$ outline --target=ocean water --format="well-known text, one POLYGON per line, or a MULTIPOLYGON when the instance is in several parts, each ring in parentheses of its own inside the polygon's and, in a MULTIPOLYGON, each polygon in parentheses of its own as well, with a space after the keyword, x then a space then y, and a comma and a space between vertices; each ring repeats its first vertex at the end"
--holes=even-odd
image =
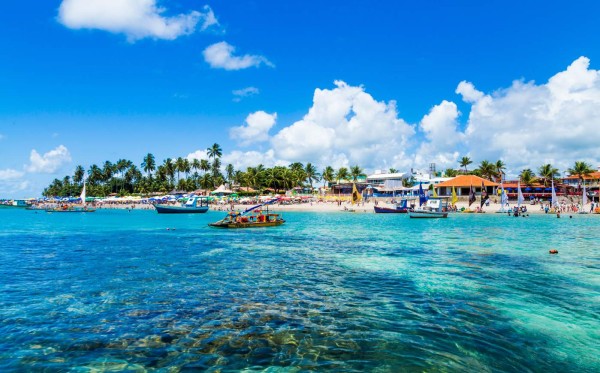
POLYGON ((0 371, 65 371, 86 372, 109 371, 238 371, 299 372, 303 371, 384 372, 424 371, 433 372, 599 372, 600 361, 600 216, 536 216, 517 218, 496 214, 471 215, 457 214, 439 220, 411 220, 407 216, 346 213, 284 213, 284 226, 251 230, 217 230, 206 225, 223 217, 222 211, 195 215, 159 215, 152 211, 100 211, 89 214, 68 214, 0 209, 0 371), (548 249, 558 249, 559 255, 549 255, 548 249))

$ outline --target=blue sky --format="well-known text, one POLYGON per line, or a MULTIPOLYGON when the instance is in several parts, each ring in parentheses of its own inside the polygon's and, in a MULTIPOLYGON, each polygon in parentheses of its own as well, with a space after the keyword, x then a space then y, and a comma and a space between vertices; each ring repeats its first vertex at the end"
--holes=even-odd
POLYGON ((597 75, 600 27, 597 2, 404 1, 226 1, 208 2, 188 1, 122 0, 133 5, 123 10, 106 6, 88 11, 100 0, 59 0, 39 2, 8 2, 0 14, 0 51, 0 196, 36 196, 54 178, 70 174, 75 166, 127 158, 139 164, 143 155, 151 151, 159 161, 167 157, 192 156, 217 141, 223 148, 226 160, 243 169, 250 158, 269 165, 297 161, 338 166, 359 163, 369 171, 391 167, 406 169, 436 162, 439 168, 454 166, 456 157, 469 154, 475 161, 504 159, 512 173, 550 161, 560 166, 584 159, 596 166, 598 159, 593 133, 599 83, 597 75), (239 65, 212 65, 206 49, 223 42, 235 49, 228 57, 239 65), (530 125, 532 130, 517 138, 523 144, 509 152, 508 145, 489 150, 484 141, 512 144, 511 134, 530 125), (190 18, 183 31, 147 26, 156 20, 177 21, 190 18), (549 80, 573 66, 565 78, 568 94, 557 94, 549 80), (581 125, 574 136, 545 137, 543 131, 581 125), (549 108, 541 120, 528 109, 539 105, 549 108), (258 120, 248 125, 247 117, 256 111, 271 115, 258 120), (237 98, 232 92, 249 88, 256 93, 237 98), (318 89, 332 95, 321 103, 314 92, 318 89), (457 94, 457 87, 462 80, 469 84, 457 94), (509 117, 489 116, 490 106, 496 112, 509 117), (249 57, 249 66, 240 65, 243 56, 249 57), (370 128, 381 136, 364 136, 370 128), (578 118, 570 125, 565 118, 578 118), (32 150, 41 156, 32 160, 32 150), (216 21, 207 22, 209 12, 216 21))

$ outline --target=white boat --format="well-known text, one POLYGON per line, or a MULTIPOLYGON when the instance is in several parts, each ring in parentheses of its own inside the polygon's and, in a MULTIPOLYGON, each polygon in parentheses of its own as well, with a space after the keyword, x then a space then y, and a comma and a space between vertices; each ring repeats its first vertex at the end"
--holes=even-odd
POLYGON ((447 209, 447 203, 446 198, 437 197, 430 197, 424 206, 416 208, 414 210, 409 212, 409 218, 447 218, 448 214, 447 209))

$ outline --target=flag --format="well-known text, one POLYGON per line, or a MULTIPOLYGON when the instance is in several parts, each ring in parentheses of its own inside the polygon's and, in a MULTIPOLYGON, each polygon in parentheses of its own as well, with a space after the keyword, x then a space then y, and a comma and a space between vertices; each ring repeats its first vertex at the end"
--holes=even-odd
POLYGON ((419 206, 420 206, 427 201, 427 198, 424 192, 422 187, 422 183, 420 181, 419 188, 419 206))
POLYGON ((436 198, 438 197, 438 195, 436 191, 435 186, 433 188, 433 197, 436 198))
POLYGON ((458 199, 454 186, 452 188, 452 197, 451 201, 452 205, 455 205, 458 201, 458 199))
POLYGON ((485 188, 484 182, 482 180, 481 193, 481 202, 480 207, 482 207, 489 198, 489 196, 485 188))
POLYGON ((474 202, 475 202, 476 199, 474 191, 472 185, 470 186, 469 199, 469 206, 474 202))
POLYGON ((359 202, 362 200, 362 196, 361 195, 358 191, 355 184, 353 182, 352 195, 352 204, 354 204, 359 202))

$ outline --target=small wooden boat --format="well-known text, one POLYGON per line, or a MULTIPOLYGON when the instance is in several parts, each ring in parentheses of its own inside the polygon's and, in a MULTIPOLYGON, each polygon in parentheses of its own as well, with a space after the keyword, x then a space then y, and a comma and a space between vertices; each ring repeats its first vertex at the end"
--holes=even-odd
POLYGON ((264 213, 260 212, 248 215, 242 215, 241 213, 231 212, 223 219, 214 223, 210 223, 209 226, 219 228, 247 228, 268 227, 281 225, 286 222, 279 214, 273 213, 264 213))
POLYGON ((409 212, 409 218, 447 218, 448 214, 447 207, 447 202, 446 198, 440 197, 431 197, 426 202, 425 206, 417 208, 409 212))
POLYGON ((285 221, 280 214, 274 213, 269 213, 268 208, 264 213, 260 208, 278 200, 274 199, 259 205, 254 206, 242 212, 235 212, 235 211, 228 213, 226 217, 217 222, 208 224, 209 226, 217 228, 250 228, 269 227, 282 225, 285 221))
POLYGON ((409 199, 403 199, 398 203, 393 205, 393 207, 374 206, 374 212, 377 213, 407 213, 409 212, 411 208, 408 204, 409 199))
POLYGON ((208 203, 208 197, 204 197, 194 196, 187 200, 187 202, 182 204, 179 206, 175 206, 159 204, 155 205, 154 206, 158 214, 159 213, 203 213, 207 212, 209 208, 208 203))
POLYGON ((45 209, 46 212, 51 212, 49 213, 57 212, 64 213, 68 212, 75 213, 82 213, 95 212, 96 210, 92 208, 85 207, 79 206, 65 205, 63 205, 58 207, 45 209))

